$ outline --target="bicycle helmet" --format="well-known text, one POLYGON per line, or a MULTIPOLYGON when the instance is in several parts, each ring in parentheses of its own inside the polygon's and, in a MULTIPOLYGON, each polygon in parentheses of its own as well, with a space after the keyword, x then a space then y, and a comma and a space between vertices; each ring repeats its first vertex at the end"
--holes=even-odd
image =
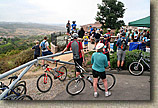
POLYGON ((76 39, 78 38, 78 34, 77 33, 73 33, 72 36, 75 40, 76 39))
POLYGON ((99 50, 103 48, 104 46, 104 44, 102 43, 98 43, 96 47, 96 50, 99 50))

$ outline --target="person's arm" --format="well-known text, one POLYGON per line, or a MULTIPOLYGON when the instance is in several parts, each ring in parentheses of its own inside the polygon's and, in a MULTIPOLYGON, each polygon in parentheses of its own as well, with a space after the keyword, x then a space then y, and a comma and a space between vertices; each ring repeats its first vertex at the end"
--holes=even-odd
POLYGON ((72 47, 71 46, 71 42, 69 42, 65 49, 60 53, 63 53, 68 50, 68 48, 72 47))
POLYGON ((65 53, 63 52, 67 51, 68 48, 67 47, 60 53, 65 53))
POLYGON ((109 48, 109 52, 110 50, 110 42, 108 42, 109 46, 108 44, 109 48))
POLYGON ((92 54, 91 61, 91 65, 93 65, 94 61, 94 54, 92 54))
POLYGON ((31 49, 33 49, 31 50, 35 49, 35 47, 34 45, 31 49))

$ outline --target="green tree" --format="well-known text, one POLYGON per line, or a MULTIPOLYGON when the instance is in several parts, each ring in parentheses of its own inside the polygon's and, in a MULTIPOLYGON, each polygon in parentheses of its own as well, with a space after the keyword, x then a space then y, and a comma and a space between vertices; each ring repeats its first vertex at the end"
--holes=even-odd
POLYGON ((102 0, 102 4, 98 4, 98 7, 99 11, 97 12, 97 16, 95 17, 96 21, 98 21, 102 24, 102 28, 110 28, 114 29, 119 28, 124 25, 125 25, 124 21, 122 20, 118 20, 119 18, 123 18, 123 14, 125 13, 124 4, 122 2, 115 0, 102 0))

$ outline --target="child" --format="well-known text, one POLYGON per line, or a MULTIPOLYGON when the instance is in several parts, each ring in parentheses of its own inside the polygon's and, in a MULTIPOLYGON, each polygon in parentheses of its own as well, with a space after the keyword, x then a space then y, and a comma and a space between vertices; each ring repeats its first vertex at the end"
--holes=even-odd
POLYGON ((85 32, 85 36, 83 36, 84 44, 84 48, 87 53, 88 50, 88 42, 89 36, 88 38, 87 32, 85 32))
POLYGON ((35 49, 34 54, 34 59, 37 59, 37 57, 40 57, 40 50, 39 45, 39 41, 36 41, 36 45, 32 47, 32 50, 35 49))

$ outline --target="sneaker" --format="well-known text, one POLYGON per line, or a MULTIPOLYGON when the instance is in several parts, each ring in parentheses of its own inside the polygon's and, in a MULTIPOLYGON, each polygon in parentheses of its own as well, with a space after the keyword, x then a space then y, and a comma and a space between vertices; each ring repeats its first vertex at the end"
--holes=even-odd
POLYGON ((94 92, 94 97, 97 98, 98 97, 98 93, 96 92, 94 92))
POLYGON ((111 71, 111 67, 110 66, 108 70, 111 71))
POLYGON ((107 97, 111 95, 111 93, 112 92, 108 91, 106 92, 105 93, 105 97, 107 97))
POLYGON ((122 67, 120 67, 119 70, 122 71, 122 67))

